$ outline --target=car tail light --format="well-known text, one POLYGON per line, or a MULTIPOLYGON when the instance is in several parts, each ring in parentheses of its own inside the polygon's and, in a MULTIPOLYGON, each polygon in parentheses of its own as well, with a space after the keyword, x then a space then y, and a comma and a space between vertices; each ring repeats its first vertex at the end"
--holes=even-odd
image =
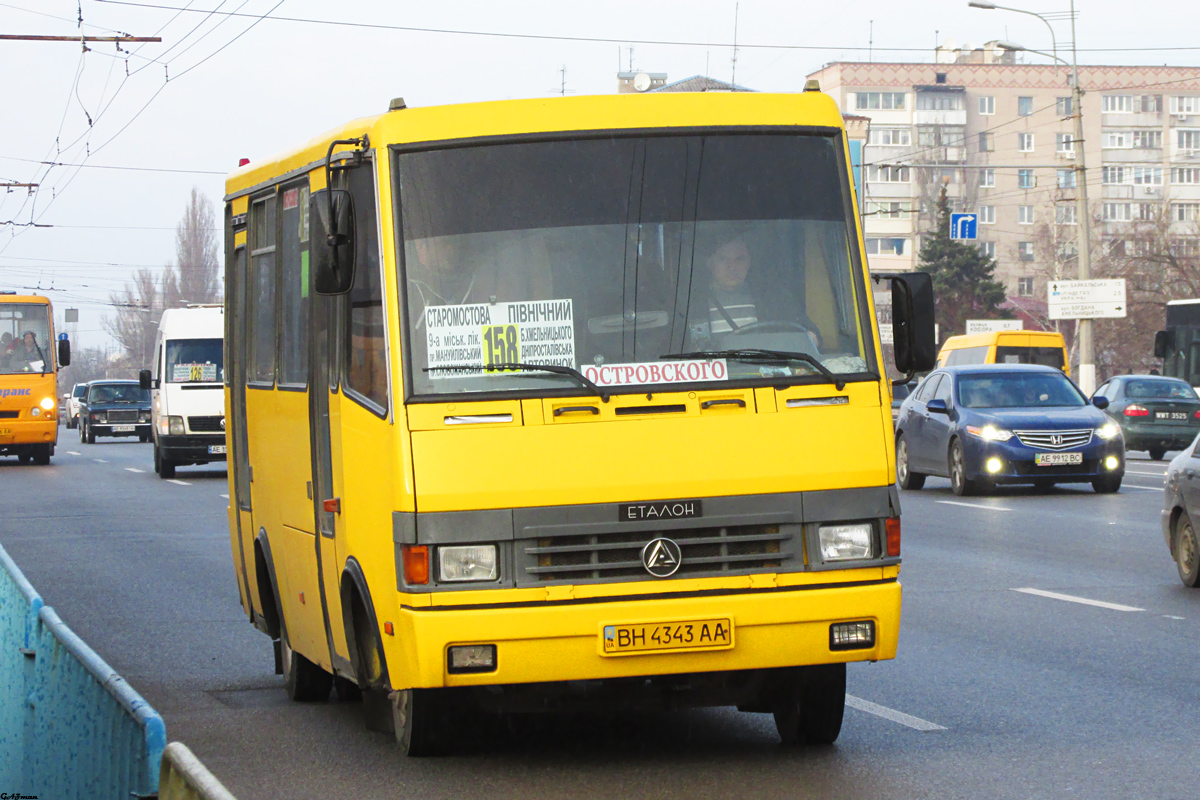
POLYGON ((1141 405, 1135 404, 1131 404, 1124 409, 1124 415, 1128 417, 1138 417, 1149 416, 1149 410, 1141 405))
POLYGON ((1194 418, 1200 419, 1200 410, 1198 410, 1194 412, 1194 418))

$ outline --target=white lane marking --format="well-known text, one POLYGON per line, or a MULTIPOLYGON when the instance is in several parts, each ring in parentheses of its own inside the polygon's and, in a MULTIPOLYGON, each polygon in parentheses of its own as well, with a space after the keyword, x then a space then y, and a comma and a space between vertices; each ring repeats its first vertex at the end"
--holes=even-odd
POLYGON ((1126 474, 1132 474, 1156 477, 1165 477, 1166 473, 1165 471, 1161 472, 1144 471, 1132 470, 1127 467, 1126 474))
POLYGON ((1185 617, 1172 615, 1168 615, 1164 614, 1163 617, 1168 619, 1177 620, 1182 620, 1186 619, 1185 617))
POLYGON ((1059 600, 1125 612, 1138 612, 1146 610, 1141 608, 1095 600, 1064 594, 1040 590, 1032 588, 1012 588, 1013 591, 1059 600))
POLYGON ((167 482, 183 486, 188 486, 192 485, 191 483, 176 479, 168 479, 167 482))
POLYGON ((1143 491, 1158 492, 1163 491, 1163 487, 1150 487, 1139 485, 1122 483, 1122 489, 1131 489, 1143 491))
POLYGON ((64 451, 68 454, 77 456, 81 455, 81 453, 76 451, 64 451))
POLYGON ((92 460, 96 462, 97 463, 108 463, 108 461, 101 459, 96 458, 92 460))
POLYGON ((1007 512, 1013 510, 1009 508, 997 506, 957 501, 940 500, 936 503, 988 510, 1007 512))
POLYGON ((144 473, 144 470, 139 469, 130 467, 127 467, 126 470, 131 472, 138 473, 144 473))
POLYGON ((920 731, 947 730, 944 727, 917 717, 847 694, 846 699, 846 704, 852 707, 920 731))
POLYGON ((229 495, 227 494, 220 494, 220 498, 221 497, 225 499, 229 499, 229 495))

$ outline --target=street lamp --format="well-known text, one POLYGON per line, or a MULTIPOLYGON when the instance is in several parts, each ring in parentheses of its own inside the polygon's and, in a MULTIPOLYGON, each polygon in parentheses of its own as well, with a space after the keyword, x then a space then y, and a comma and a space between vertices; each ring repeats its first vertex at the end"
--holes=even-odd
MULTIPOLYGON (((1085 152, 1083 132, 1082 104, 1083 94, 1079 79, 1077 57, 1074 44, 1074 4, 1072 0, 1071 7, 1073 64, 1069 64, 1055 54, 1042 53, 1010 42, 996 42, 997 46, 1008 50, 1029 52, 1052 58, 1071 70, 1074 127, 1073 142, 1076 149, 1075 180, 1077 195, 1077 211, 1079 231, 1078 280, 1090 279, 1090 216, 1088 208, 1085 152)), ((1095 389, 1095 370, 1092 319, 1078 319, 1076 329, 1079 346, 1079 368, 1077 377, 1080 388, 1089 396, 1095 389)), ((1053 30, 1048 20, 1034 12, 999 6, 987 0, 969 0, 968 6, 989 10, 996 9, 1012 11, 1037 17, 1047 24, 1053 40, 1053 30)))

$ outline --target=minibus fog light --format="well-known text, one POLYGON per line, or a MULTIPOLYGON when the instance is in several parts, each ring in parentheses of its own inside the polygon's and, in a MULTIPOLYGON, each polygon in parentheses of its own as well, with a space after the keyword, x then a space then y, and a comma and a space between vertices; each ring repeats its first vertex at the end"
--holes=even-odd
POLYGON ((448 649, 448 672, 454 673, 492 672, 496 670, 496 646, 492 644, 480 645, 452 646, 448 649))
POLYGON ((988 473, 994 474, 1000 472, 1003 468, 1003 461, 995 456, 987 459, 985 466, 988 473))
POLYGON ((439 581, 447 582, 464 581, 484 581, 495 580, 497 576, 497 554, 495 545, 473 545, 465 546, 442 547, 438 548, 439 581))
POLYGON ((873 532, 872 525, 867 523, 820 526, 818 533, 823 561, 838 561, 870 558, 873 554, 873 532))
POLYGON ((35 405, 30 412, 32 416, 37 417, 41 415, 41 409, 35 405))
POLYGON ((873 621, 858 621, 845 623, 836 623, 830 626, 829 644, 830 650, 864 649, 873 647, 875 643, 875 627, 873 621))
POLYGON ((1115 456, 1110 455, 1105 458, 1105 468, 1111 471, 1116 469, 1119 467, 1120 463, 1119 459, 1115 456))

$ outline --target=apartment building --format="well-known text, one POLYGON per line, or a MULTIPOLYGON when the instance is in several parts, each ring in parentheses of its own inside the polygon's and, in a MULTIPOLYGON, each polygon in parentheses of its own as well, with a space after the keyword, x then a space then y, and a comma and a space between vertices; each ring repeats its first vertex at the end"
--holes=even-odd
POLYGON ((1062 66, 1017 64, 1012 54, 991 43, 981 48, 938 49, 934 63, 835 62, 812 74, 847 114, 870 118, 863 154, 865 178, 861 199, 869 264, 875 270, 914 269, 923 231, 932 230, 940 188, 945 185, 954 210, 978 213, 978 246, 998 261, 997 275, 1015 302, 1044 300, 1047 279, 1077 275, 1076 153, 1085 146, 1089 202, 1098 224, 1092 235, 1117 248, 1140 221, 1166 214, 1179 247, 1191 253, 1200 245, 1200 67, 1146 66, 1080 66, 1079 71, 1083 91, 1084 142, 1074 142, 1070 72, 1062 66))

